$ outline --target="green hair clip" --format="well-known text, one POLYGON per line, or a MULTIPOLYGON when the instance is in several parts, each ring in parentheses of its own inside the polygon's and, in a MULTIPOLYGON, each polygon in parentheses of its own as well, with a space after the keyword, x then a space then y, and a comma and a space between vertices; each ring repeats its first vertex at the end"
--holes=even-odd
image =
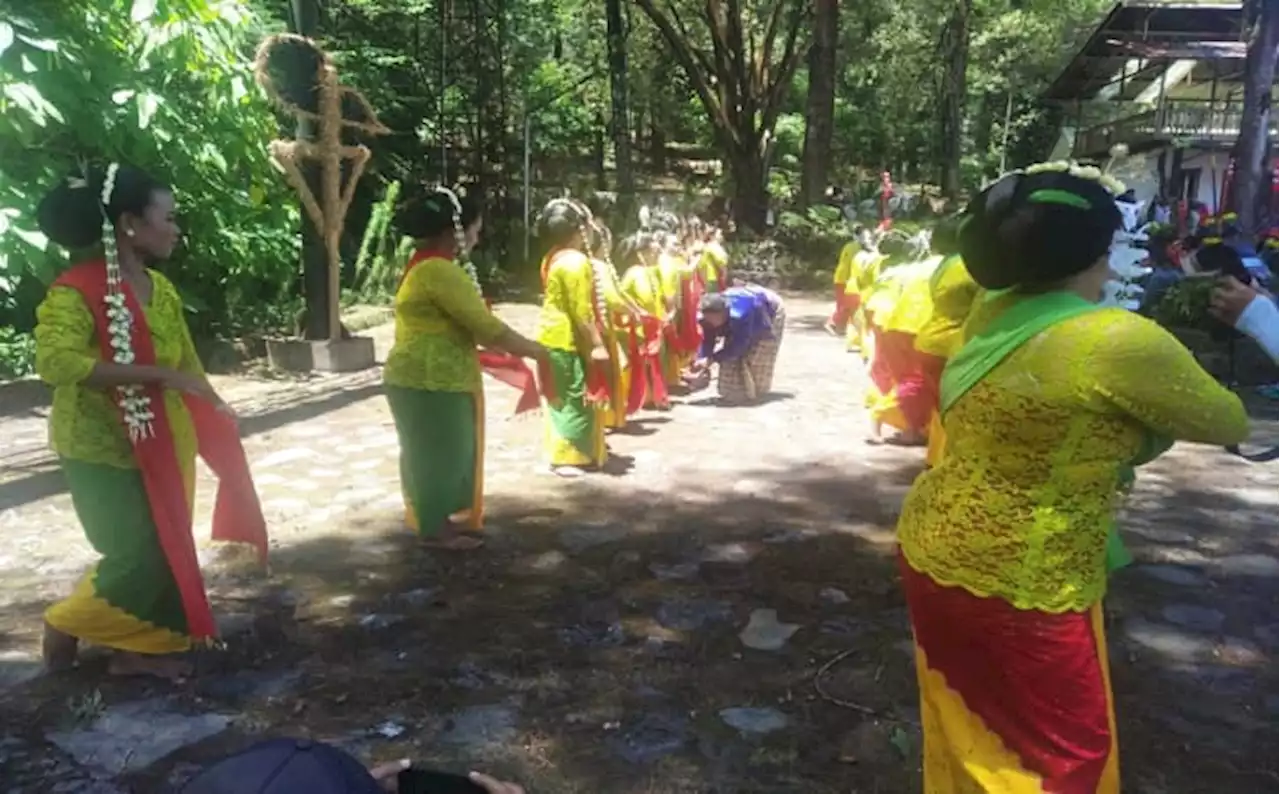
POLYGON ((1086 199, 1076 194, 1060 189, 1047 188, 1032 192, 1028 198, 1029 202, 1034 203, 1057 204, 1068 206, 1084 210, 1092 210, 1092 204, 1086 199))

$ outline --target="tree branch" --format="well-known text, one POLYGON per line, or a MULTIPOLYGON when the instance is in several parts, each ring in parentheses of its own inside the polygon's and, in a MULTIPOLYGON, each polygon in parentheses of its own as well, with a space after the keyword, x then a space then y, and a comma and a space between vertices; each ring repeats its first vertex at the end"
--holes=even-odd
POLYGON ((738 131, 731 122, 722 103, 712 89, 707 72, 702 69, 690 42, 680 34, 669 17, 658 9, 653 0, 635 0, 641 9, 655 25, 671 49, 672 53, 685 72, 713 122, 713 127, 726 146, 740 146, 738 131))

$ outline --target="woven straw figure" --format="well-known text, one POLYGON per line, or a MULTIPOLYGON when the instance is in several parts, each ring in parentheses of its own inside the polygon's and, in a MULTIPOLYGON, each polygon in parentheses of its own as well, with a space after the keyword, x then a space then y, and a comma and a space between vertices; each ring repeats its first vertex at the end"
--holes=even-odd
POLYGON ((281 34, 265 39, 256 53, 255 79, 271 101, 299 120, 312 120, 318 126, 316 141, 276 140, 269 144, 270 151, 301 199, 306 212, 323 239, 328 262, 330 340, 338 340, 342 334, 339 313, 340 267, 339 242, 355 188, 371 155, 364 145, 343 145, 343 133, 351 129, 375 136, 391 132, 379 120, 366 99, 358 91, 342 85, 331 59, 312 40, 293 34, 281 34), (321 165, 320 196, 315 196, 302 171, 307 160, 321 165), (344 185, 344 166, 349 168, 344 185))

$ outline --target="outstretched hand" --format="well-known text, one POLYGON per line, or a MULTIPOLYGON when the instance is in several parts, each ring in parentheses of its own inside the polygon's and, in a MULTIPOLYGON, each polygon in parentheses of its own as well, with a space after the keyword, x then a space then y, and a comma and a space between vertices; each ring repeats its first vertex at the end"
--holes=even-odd
POLYGON ((1231 276, 1226 276, 1218 280, 1211 295, 1209 311, 1216 319, 1234 327, 1242 312, 1259 294, 1258 289, 1251 284, 1246 284, 1231 276))

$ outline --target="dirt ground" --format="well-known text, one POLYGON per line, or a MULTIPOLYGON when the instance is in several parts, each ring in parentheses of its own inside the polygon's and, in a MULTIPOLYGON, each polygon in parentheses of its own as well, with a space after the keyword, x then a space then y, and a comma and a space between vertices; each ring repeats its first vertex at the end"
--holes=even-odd
MULTIPOLYGON (((0 788, 9 792, 164 792, 187 780, 199 765, 264 736, 285 734, 331 740, 372 761, 405 756, 447 769, 483 768, 525 782, 531 792, 730 792, 908 792, 920 790, 918 716, 908 626, 893 567, 893 526, 900 501, 921 464, 921 451, 866 446, 858 362, 820 329, 825 303, 793 296, 772 401, 754 408, 724 408, 694 394, 667 414, 648 414, 610 443, 626 465, 611 473, 564 482, 539 470, 539 420, 509 419, 514 393, 489 383, 488 547, 470 555, 424 553, 401 524, 395 438, 376 372, 293 380, 251 373, 216 380, 238 411, 274 540, 270 576, 247 576, 211 559, 206 569, 228 647, 198 656, 199 676, 183 686, 105 678, 103 656, 89 652, 79 671, 55 677, 37 676, 39 616, 93 560, 44 442, 45 402, 38 387, 9 388, 4 394, 0 486, 0 788)), ((1127 793, 1268 792, 1277 784, 1277 463, 1249 464, 1213 449, 1182 446, 1142 471, 1122 524, 1139 564, 1115 577, 1108 603, 1111 654, 1127 793)), ((531 306, 503 306, 500 313, 520 327, 535 321, 531 306)), ((1261 405, 1258 434, 1276 438, 1275 405, 1261 405)), ((388 328, 370 331, 385 348, 388 328)))

